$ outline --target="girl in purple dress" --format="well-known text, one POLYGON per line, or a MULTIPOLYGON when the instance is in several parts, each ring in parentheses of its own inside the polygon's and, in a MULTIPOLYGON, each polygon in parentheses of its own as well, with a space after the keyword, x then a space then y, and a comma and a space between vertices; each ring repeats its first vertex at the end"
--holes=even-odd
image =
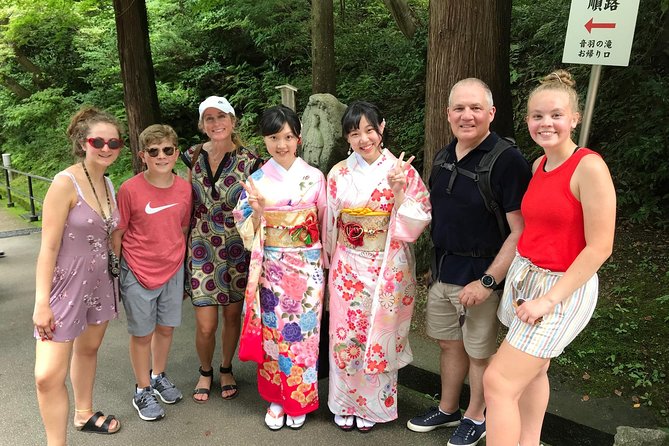
POLYGON ((112 183, 103 174, 118 157, 124 142, 120 139, 121 128, 116 118, 107 113, 91 107, 83 107, 71 120, 68 131, 78 162, 56 175, 45 197, 43 209, 42 241, 36 267, 36 294, 33 318, 36 342, 35 379, 38 400, 49 446, 66 444, 67 424, 69 400, 65 380, 69 370, 75 400, 74 425, 79 431, 107 434, 116 433, 122 425, 111 415, 107 416, 93 410, 93 393, 98 351, 110 319, 116 318, 118 298, 116 279, 113 275, 115 257, 110 255, 110 235, 117 223, 118 216, 112 183))

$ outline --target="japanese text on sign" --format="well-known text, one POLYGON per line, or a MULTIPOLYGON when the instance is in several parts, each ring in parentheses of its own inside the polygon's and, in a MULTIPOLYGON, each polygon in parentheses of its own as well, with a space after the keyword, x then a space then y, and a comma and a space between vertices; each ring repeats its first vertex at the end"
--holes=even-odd
POLYGON ((624 66, 628 65, 634 33, 639 4, 639 0, 572 0, 563 56, 563 62, 568 63, 624 66))

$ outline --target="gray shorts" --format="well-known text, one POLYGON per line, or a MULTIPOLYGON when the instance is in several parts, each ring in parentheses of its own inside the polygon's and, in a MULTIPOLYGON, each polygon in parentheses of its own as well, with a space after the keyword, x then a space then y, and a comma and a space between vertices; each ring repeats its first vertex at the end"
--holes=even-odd
POLYGON ((466 351, 470 357, 478 359, 486 359, 493 355, 497 348, 497 334, 500 325, 496 314, 500 298, 500 291, 494 291, 482 304, 468 307, 466 313, 457 296, 464 287, 457 285, 436 282, 431 287, 428 293, 426 309, 426 333, 431 337, 438 340, 462 340, 466 351), (465 314, 462 326, 460 324, 460 315, 465 314))
POLYGON ((169 327, 178 327, 181 323, 183 295, 183 281, 184 275, 183 266, 160 288, 153 290, 148 290, 142 286, 128 266, 124 259, 121 259, 120 288, 120 295, 126 312, 128 323, 128 333, 134 336, 141 337, 151 334, 155 329, 156 324, 169 327))

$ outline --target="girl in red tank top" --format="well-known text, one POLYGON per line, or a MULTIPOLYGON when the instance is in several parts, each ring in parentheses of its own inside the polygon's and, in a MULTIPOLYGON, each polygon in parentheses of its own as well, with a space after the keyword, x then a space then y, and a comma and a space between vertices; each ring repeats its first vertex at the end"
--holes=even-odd
POLYGON ((527 444, 539 444, 542 424, 549 397, 549 385, 547 373, 551 358, 558 356, 588 323, 596 304, 598 283, 596 272, 611 253, 614 233, 616 197, 610 173, 602 158, 593 151, 579 147, 572 141, 572 133, 580 119, 577 94, 570 74, 562 69, 547 75, 529 97, 527 123, 531 138, 544 149, 544 155, 533 164, 533 176, 521 207, 526 226, 518 244, 518 253, 510 268, 498 314, 501 321, 509 327, 509 332, 483 376, 487 409, 487 444, 491 446, 527 444))

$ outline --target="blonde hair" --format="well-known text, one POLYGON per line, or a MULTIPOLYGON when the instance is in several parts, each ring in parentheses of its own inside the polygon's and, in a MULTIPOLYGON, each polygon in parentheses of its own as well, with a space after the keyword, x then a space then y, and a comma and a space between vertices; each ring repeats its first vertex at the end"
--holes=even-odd
POLYGON ((73 115, 67 128, 67 134, 72 142, 73 153, 76 157, 81 158, 85 157, 84 143, 89 134, 91 126, 100 123, 106 123, 114 126, 119 134, 119 138, 123 132, 123 126, 116 117, 107 112, 91 106, 83 106, 80 110, 73 115))
POLYGON ((534 88, 530 94, 528 100, 528 104, 536 93, 544 91, 554 91, 565 92, 568 96, 571 107, 573 112, 580 114, 579 98, 575 88, 575 81, 572 76, 568 71, 562 69, 558 69, 543 77, 540 81, 540 85, 534 88))
POLYGON ((171 126, 163 124, 155 124, 148 127, 139 135, 139 139, 141 150, 145 150, 150 145, 154 143, 158 143, 164 140, 169 140, 176 146, 178 146, 178 138, 176 132, 171 126))

